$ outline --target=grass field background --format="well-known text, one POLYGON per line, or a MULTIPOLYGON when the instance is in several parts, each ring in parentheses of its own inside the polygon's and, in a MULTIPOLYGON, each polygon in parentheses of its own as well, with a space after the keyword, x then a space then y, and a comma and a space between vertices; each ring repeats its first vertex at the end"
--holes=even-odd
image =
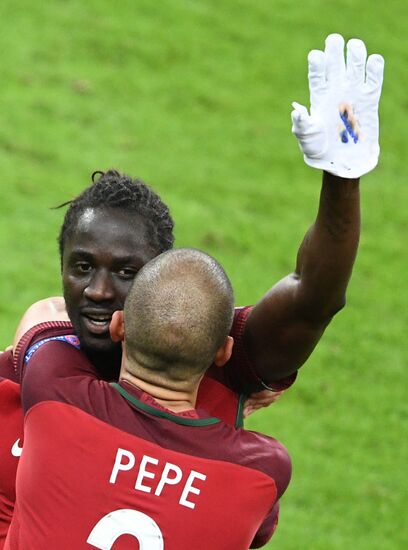
POLYGON ((247 425, 275 436, 287 445, 294 463, 293 480, 283 500, 280 527, 268 547, 286 550, 407 549, 406 509, 407 421, 408 414, 406 388, 408 307, 407 272, 407 124, 408 10, 403 0, 373 4, 367 0, 293 2, 288 0, 181 0, 61 1, 37 2, 4 0, 1 4, 0 70, 0 247, 2 258, 0 292, 0 346, 10 343, 19 315, 34 300, 61 292, 56 237, 63 213, 49 208, 74 196, 89 182, 91 171, 114 167, 147 180, 170 206, 176 222, 176 245, 202 247, 222 261, 233 281, 239 305, 256 302, 270 286, 293 269, 298 245, 315 216, 321 175, 304 164, 290 128, 290 101, 308 102, 306 56, 311 48, 323 48, 325 36, 331 32, 364 39, 370 53, 383 53, 387 63, 381 109, 381 164, 362 181, 363 226, 360 250, 345 309, 335 319, 291 390, 274 406, 251 417, 247 425))

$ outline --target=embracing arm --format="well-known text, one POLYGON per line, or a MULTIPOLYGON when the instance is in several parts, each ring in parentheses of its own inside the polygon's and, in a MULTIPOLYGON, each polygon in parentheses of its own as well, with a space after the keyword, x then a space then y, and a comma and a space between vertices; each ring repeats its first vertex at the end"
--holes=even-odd
POLYGON ((357 250, 360 230, 359 179, 348 180, 324 172, 318 215, 314 224, 307 233, 299 249, 295 271, 276 284, 253 309, 246 323, 244 335, 244 345, 260 379, 266 383, 285 377, 297 370, 307 360, 331 319, 344 306, 347 285, 350 278, 357 250))
POLYGON ((50 297, 34 303, 27 309, 20 321, 14 336, 13 347, 15 348, 22 336, 34 326, 47 321, 70 321, 66 312, 64 297, 50 297))

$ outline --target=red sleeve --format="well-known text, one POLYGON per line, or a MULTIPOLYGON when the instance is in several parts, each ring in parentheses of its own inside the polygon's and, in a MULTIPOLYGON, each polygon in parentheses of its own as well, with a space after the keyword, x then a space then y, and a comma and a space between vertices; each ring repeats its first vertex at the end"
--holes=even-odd
POLYGON ((272 536, 277 527, 279 514, 279 500, 286 490, 291 478, 292 468, 290 457, 285 447, 278 441, 271 437, 250 432, 263 441, 266 454, 260 458, 260 468, 274 480, 277 492, 275 503, 259 528, 251 544, 250 548, 258 548, 264 546, 272 536))
MULTIPOLYGON (((296 379, 297 373, 296 373, 277 381, 270 382, 263 380, 257 375, 255 365, 252 364, 246 352, 243 341, 243 336, 247 319, 252 309, 252 305, 235 309, 233 324, 230 334, 234 339, 234 344, 231 358, 225 366, 221 368, 211 368, 210 375, 228 386, 238 393, 248 394, 266 389, 277 391, 286 389, 292 385, 296 379)), ((273 370, 271 365, 271 371, 273 370)))
POLYGON ((13 364, 13 354, 12 349, 8 351, 2 352, 0 354, 0 377, 11 380, 15 382, 18 382, 17 373, 13 364))
POLYGON ((104 382, 99 381, 93 366, 83 353, 68 343, 55 340, 50 340, 37 349, 25 363, 21 372, 22 400, 23 409, 25 414, 33 406, 41 401, 55 400, 78 406, 90 412, 98 405, 98 400, 94 398, 101 392, 93 391, 104 382))
POLYGON ((20 382, 24 363, 25 357, 29 348, 41 340, 57 336, 60 336, 72 334, 73 330, 71 323, 59 321, 49 321, 51 322, 46 322, 36 325, 26 332, 19 341, 14 351, 13 364, 16 378, 20 382))
POLYGON ((274 533, 276 529, 278 523, 279 515, 279 502, 276 502, 271 511, 266 518, 262 524, 260 528, 256 534, 251 544, 250 548, 259 548, 264 546, 270 539, 274 533))

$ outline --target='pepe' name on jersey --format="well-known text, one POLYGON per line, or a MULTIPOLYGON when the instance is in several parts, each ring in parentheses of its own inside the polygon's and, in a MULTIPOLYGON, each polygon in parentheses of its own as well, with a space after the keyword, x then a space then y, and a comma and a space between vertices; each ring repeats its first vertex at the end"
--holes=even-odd
POLYGON ((136 457, 132 452, 121 448, 118 448, 115 460, 109 481, 112 484, 116 484, 119 472, 129 471, 136 468, 137 474, 134 488, 139 491, 148 493, 152 493, 157 496, 161 495, 166 485, 170 485, 174 486, 180 484, 180 497, 178 503, 183 506, 194 509, 197 504, 190 500, 192 495, 199 495, 201 491, 194 483, 198 483, 206 480, 206 475, 191 469, 186 479, 181 467, 166 461, 160 476, 157 471, 161 469, 158 459, 145 455, 141 459, 138 467, 135 468, 136 463, 136 457), (148 486, 146 480, 152 480, 148 486))

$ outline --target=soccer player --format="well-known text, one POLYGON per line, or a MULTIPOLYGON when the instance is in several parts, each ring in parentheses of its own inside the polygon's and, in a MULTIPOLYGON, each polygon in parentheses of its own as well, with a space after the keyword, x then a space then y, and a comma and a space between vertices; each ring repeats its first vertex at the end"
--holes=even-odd
POLYGON ((22 373, 22 401, 25 414, 25 442, 17 476, 17 494, 15 511, 5 545, 6 550, 30 549, 35 550, 49 549, 116 548, 135 548, 136 538, 140 548, 173 550, 202 549, 245 550, 265 544, 276 527, 279 499, 289 483, 291 470, 288 454, 279 442, 269 437, 235 428, 195 408, 199 383, 211 363, 220 367, 230 358, 233 342, 229 334, 234 314, 234 300, 231 285, 221 266, 210 256, 194 249, 179 249, 164 253, 146 264, 137 274, 122 311, 113 313, 110 329, 113 339, 125 342, 119 382, 112 384, 99 380, 91 364, 74 346, 63 341, 51 340, 33 349, 22 373))
MULTIPOLYGON (((232 331, 235 343, 232 357, 223 368, 210 367, 200 384, 197 404, 230 424, 241 424, 243 396, 267 388, 279 390, 289 386, 295 378, 297 369, 306 361, 332 318, 344 306, 346 289, 357 250, 360 226, 359 197, 359 177, 373 169, 378 161, 378 105, 382 83, 383 59, 373 54, 368 59, 364 44, 358 40, 350 40, 347 47, 347 65, 344 60, 344 40, 338 35, 329 35, 324 52, 314 50, 309 55, 309 83, 311 98, 311 115, 300 105, 294 103, 293 128, 307 163, 324 171, 320 203, 316 220, 306 235, 299 250, 295 271, 280 281, 253 307, 236 309, 232 331)), ((112 380, 118 375, 121 350, 109 337, 108 327, 113 311, 121 308, 135 273, 151 258, 172 246, 172 222, 167 209, 153 192, 140 183, 110 170, 69 205, 60 236, 60 246, 64 295, 69 315, 83 351, 92 362, 101 377, 112 380)), ((0 355, 0 375, 13 374, 25 359, 27 348, 48 338, 73 334, 72 325, 64 321, 49 322, 33 327, 21 340, 14 353, 0 355)), ((247 400, 248 411, 264 403, 258 398, 247 400)), ((15 433, 15 440, 23 438, 21 433, 15 433)))

